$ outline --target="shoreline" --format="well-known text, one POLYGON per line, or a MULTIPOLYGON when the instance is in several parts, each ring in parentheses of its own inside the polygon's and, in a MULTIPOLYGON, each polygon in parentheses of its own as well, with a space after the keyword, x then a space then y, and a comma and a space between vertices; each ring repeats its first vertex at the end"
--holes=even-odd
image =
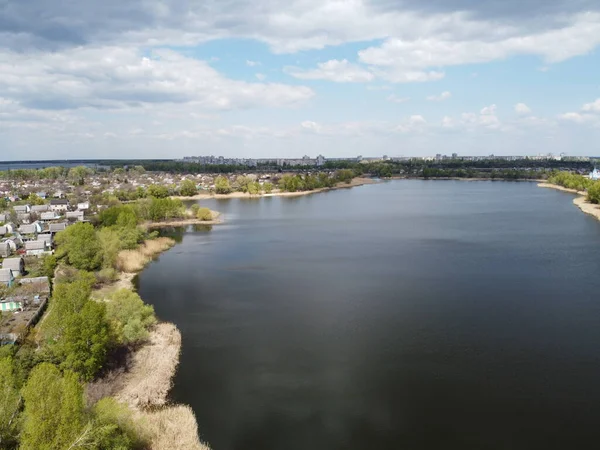
POLYGON ((531 182, 542 183, 546 180, 536 179, 526 179, 520 178, 516 179, 496 178, 487 178, 477 177, 473 178, 457 177, 432 177, 428 178, 407 176, 394 176, 389 179, 396 180, 413 180, 436 181, 454 181, 477 182, 481 181, 504 182, 531 182))
MULTIPOLYGON (((128 405, 149 440, 150 447, 154 450, 211 450, 200 439, 197 421, 194 413, 189 405, 170 403, 169 396, 179 363, 179 357, 181 350, 181 333, 175 324, 162 321, 157 316, 157 323, 149 332, 148 340, 138 347, 130 351, 125 362, 115 370, 106 374, 88 385, 88 389, 96 389, 106 393, 113 398, 128 405)), ((118 290, 124 289, 137 292, 133 284, 133 279, 161 254, 175 246, 177 242, 170 238, 163 237, 144 241, 136 250, 124 250, 119 253, 118 260, 119 268, 117 280, 93 292, 92 297, 99 301, 106 301, 106 296, 118 290)))
POLYGON ((212 220, 203 220, 195 218, 183 219, 178 219, 156 222, 147 222, 141 225, 147 230, 154 229, 176 227, 181 227, 193 225, 216 225, 224 223, 224 219, 219 212, 211 210, 212 220))
POLYGON ((583 212, 594 217, 598 220, 600 220, 600 205, 595 204, 591 203, 587 200, 587 195, 585 192, 567 188, 549 183, 539 183, 538 187, 553 189, 560 191, 574 194, 579 195, 573 199, 573 203, 583 212))
POLYGON ((336 186, 316 189, 308 191, 287 192, 278 190, 269 194, 263 193, 264 194, 251 195, 247 193, 239 192, 234 192, 227 194, 219 194, 203 193, 188 197, 182 196, 171 196, 171 198, 184 201, 189 200, 225 199, 238 198, 253 199, 258 198, 281 197, 290 197, 308 195, 322 192, 355 187, 366 185, 379 183, 381 181, 368 177, 356 177, 349 183, 338 183, 336 186))

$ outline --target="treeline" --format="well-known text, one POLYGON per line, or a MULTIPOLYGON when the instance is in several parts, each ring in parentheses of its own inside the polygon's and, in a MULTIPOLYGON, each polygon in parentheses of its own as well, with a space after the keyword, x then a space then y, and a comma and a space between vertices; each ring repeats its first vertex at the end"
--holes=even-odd
POLYGON ((281 190, 288 192, 309 191, 324 188, 330 188, 341 182, 349 184, 356 175, 355 171, 348 169, 344 169, 334 172, 336 173, 332 176, 324 172, 305 174, 284 174, 279 181, 278 185, 281 190))
POLYGON ((75 184, 84 185, 85 177, 96 172, 95 170, 85 166, 78 166, 69 168, 60 166, 37 169, 19 169, 0 171, 0 178, 13 181, 53 180, 66 180, 75 184))
POLYGON ((600 181, 593 180, 588 177, 570 172, 561 171, 552 173, 547 182, 570 189, 586 192, 588 201, 596 204, 600 203, 600 181))
POLYGON ((504 169, 484 171, 479 171, 472 169, 449 169, 431 168, 427 167, 422 170, 421 176, 426 179, 429 178, 462 178, 471 179, 475 178, 490 179, 514 180, 523 179, 544 179, 547 175, 545 171, 510 169, 504 169))

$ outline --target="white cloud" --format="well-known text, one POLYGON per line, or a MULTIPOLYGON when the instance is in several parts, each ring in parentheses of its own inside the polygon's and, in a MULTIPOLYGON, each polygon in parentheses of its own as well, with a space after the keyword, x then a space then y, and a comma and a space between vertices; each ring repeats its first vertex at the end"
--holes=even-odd
POLYGON ((454 121, 451 117, 447 116, 445 116, 442 120, 442 127, 445 128, 452 128, 455 126, 455 122, 454 121))
POLYGON ((408 97, 398 97, 397 95, 393 94, 387 97, 387 101, 395 103, 404 103, 409 101, 411 99, 408 97))
POLYGON ((266 75, 265 75, 261 73, 256 73, 255 76, 258 80, 263 81, 266 79, 266 75))
POLYGON ((330 60, 326 62, 318 64, 316 69, 310 70, 305 70, 294 67, 288 67, 284 68, 285 72, 294 77, 302 79, 322 80, 326 80, 338 82, 367 82, 374 79, 374 75, 367 70, 359 66, 352 64, 345 59, 341 60, 330 60))
POLYGON ((250 67, 253 67, 261 65, 261 63, 257 61, 247 60, 246 61, 246 65, 250 67))
POLYGON ((517 103, 514 107, 515 112, 520 115, 527 115, 531 113, 532 112, 531 110, 526 104, 522 103, 517 103))
POLYGON ((600 112, 600 98, 593 102, 589 103, 583 105, 582 110, 588 112, 600 112))
POLYGON ((569 112, 562 114, 558 117, 564 121, 572 122, 580 124, 589 123, 595 123, 598 121, 598 117, 594 115, 590 114, 583 114, 576 112, 569 112))
POLYGON ((452 94, 448 91, 444 91, 439 95, 432 95, 427 97, 426 100, 429 101, 433 101, 440 102, 448 99, 451 98, 452 94))
POLYGON ((58 53, 44 53, 33 59, 28 54, 0 53, 0 96, 11 98, 27 107, 41 110, 91 108, 107 109, 139 107, 145 105, 172 103, 192 103, 203 109, 237 109, 264 106, 280 107, 294 105, 311 98, 315 93, 307 87, 270 83, 249 83, 225 78, 206 62, 186 57, 176 52, 168 50, 155 50, 150 58, 142 56, 132 48, 103 47, 99 48, 77 48, 58 53))

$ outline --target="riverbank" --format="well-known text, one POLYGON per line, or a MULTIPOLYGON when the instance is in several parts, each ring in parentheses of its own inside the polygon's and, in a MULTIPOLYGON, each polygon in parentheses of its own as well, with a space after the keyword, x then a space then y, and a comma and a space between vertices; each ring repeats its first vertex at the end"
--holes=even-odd
POLYGON ((238 198, 252 198, 275 197, 291 197, 307 195, 327 191, 350 188, 364 185, 380 183, 380 181, 372 178, 364 177, 359 177, 354 179, 349 183, 344 183, 342 182, 332 187, 315 189, 309 191, 287 192, 278 190, 274 190, 272 193, 252 195, 247 193, 239 192, 234 192, 226 194, 203 193, 188 197, 178 196, 171 197, 172 199, 187 200, 225 199, 238 198))
MULTIPOLYGON (((133 412, 143 437, 149 441, 151 450, 210 450, 199 439, 196 419, 191 407, 184 405, 168 405, 168 396, 179 361, 181 349, 181 335, 175 324, 162 322, 155 325, 149 332, 149 336, 146 342, 127 354, 124 363, 88 386, 88 398, 92 401, 103 397, 110 396, 128 405, 133 412)), ((125 250, 120 252, 117 259, 117 266, 120 272, 116 281, 94 292, 93 297, 100 301, 105 300, 112 293, 121 289, 134 290, 133 279, 148 264, 160 254, 174 246, 176 242, 171 238, 162 237, 146 241, 134 250, 125 250)))
POLYGON ((546 180, 539 179, 517 178, 518 179, 498 178, 492 178, 476 177, 472 178, 460 177, 432 177, 426 178, 414 176, 394 176, 389 179, 396 180, 413 180, 436 181, 463 181, 467 182, 472 181, 482 181, 505 182, 531 182, 542 183, 546 180))
POLYGON ((223 223, 223 219, 220 213, 215 211, 210 210, 212 218, 211 220, 204 220, 196 218, 180 219, 176 219, 164 221, 156 222, 147 222, 141 226, 148 230, 153 229, 176 227, 183 227, 193 225, 215 225, 223 223))
POLYGON ((585 192, 567 188, 549 183, 539 183, 537 187, 548 188, 579 195, 572 201, 581 211, 594 217, 598 220, 600 220, 600 205, 595 204, 591 203, 587 200, 587 195, 585 192))

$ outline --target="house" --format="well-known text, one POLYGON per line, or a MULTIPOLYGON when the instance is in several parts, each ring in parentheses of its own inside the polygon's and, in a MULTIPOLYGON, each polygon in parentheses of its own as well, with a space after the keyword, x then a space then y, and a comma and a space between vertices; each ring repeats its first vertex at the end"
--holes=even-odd
POLYGON ((84 221, 84 211, 80 210, 76 211, 66 213, 66 219, 69 221, 84 221))
POLYGON ((19 213, 24 214, 29 213, 31 212, 31 208, 30 205, 26 205, 17 205, 13 207, 14 210, 18 215, 19 213))
POLYGON ((600 172, 597 168, 593 168, 595 169, 589 174, 589 177, 590 179, 595 181, 600 180, 600 172))
POLYGON ((53 241, 52 234, 48 233, 44 234, 38 234, 37 239, 46 242, 48 246, 51 246, 53 241))
POLYGON ((0 284, 2 284, 6 286, 11 287, 14 282, 15 279, 13 273, 11 269, 7 269, 3 268, 1 269, 0 270, 0 284))
POLYGON ((39 256, 46 253, 50 253, 50 247, 45 241, 41 240, 34 240, 25 242, 25 248, 27 256, 39 256))
POLYGON ((37 192, 36 194, 39 198, 44 199, 48 198, 47 197, 47 193, 45 192, 37 192))
POLYGON ((42 227, 40 223, 39 222, 35 222, 31 224, 24 224, 19 227, 18 231, 22 234, 32 234, 41 233, 42 231, 42 227))
POLYGON ((25 274, 25 263, 23 257, 16 257, 12 258, 5 258, 2 262, 2 269, 11 269, 13 272, 13 276, 17 277, 25 274))
POLYGON ((9 245, 11 250, 11 252, 15 252, 20 248, 23 246, 23 241, 20 236, 13 236, 7 239, 6 241, 9 245))
POLYGON ((56 233, 65 230, 68 225, 68 224, 64 222, 59 222, 61 223, 53 223, 49 224, 49 231, 52 233, 56 233))
POLYGON ((3 258, 10 256, 11 252, 11 248, 10 244, 6 241, 0 241, 0 257, 5 257, 3 258))
POLYGON ((81 211, 84 211, 89 209, 90 208, 90 204, 89 201, 84 201, 86 202, 81 202, 77 204, 77 209, 81 211))
POLYGON ((60 218, 61 217, 55 213, 57 212, 51 211, 47 212, 45 212, 41 213, 40 220, 45 222, 48 221, 56 220, 60 218))
POLYGON ((66 199, 57 198, 59 199, 54 199, 50 200, 50 209, 53 211, 58 212, 62 212, 67 211, 67 210, 69 206, 69 201, 66 199))
POLYGON ((64 197, 64 193, 62 191, 58 190, 54 193, 53 197, 59 199, 63 198, 64 197))
POLYGON ((33 205, 31 208, 31 212, 39 213, 43 213, 48 211, 50 210, 50 206, 46 204, 42 205, 33 205))
POLYGON ((0 236, 4 236, 8 234, 9 234, 8 229, 6 226, 0 226, 0 236))
POLYGON ((8 214, 4 213, 0 213, 0 223, 3 223, 7 221, 8 219, 8 214))
POLYGON ((6 228, 6 234, 12 234, 14 231, 14 224, 13 224, 9 222, 3 225, 4 228, 6 228))

